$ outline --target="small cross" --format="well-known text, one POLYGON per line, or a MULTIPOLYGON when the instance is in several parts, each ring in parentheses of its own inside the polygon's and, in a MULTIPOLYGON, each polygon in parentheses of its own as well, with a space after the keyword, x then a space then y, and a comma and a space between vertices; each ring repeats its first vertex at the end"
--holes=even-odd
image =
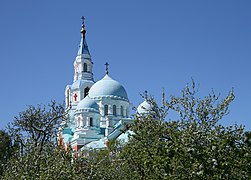
POLYGON ((84 16, 81 17, 82 21, 82 25, 84 25, 84 20, 85 20, 84 16))
POLYGON ((77 101, 77 94, 74 94, 74 100, 77 101))
POLYGON ((108 68, 109 65, 107 61, 105 64, 106 68, 106 74, 108 74, 109 73, 108 68))

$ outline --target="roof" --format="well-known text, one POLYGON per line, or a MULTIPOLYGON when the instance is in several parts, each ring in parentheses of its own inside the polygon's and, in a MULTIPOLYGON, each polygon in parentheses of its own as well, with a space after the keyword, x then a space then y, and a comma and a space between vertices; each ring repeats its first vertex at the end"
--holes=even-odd
POLYGON ((74 81, 72 85, 71 84, 71 89, 80 89, 83 85, 92 86, 92 84, 95 82, 91 80, 87 80, 82 79, 74 81))
POLYGON ((81 100, 77 106, 76 110, 83 109, 87 109, 91 111, 99 112, 99 107, 97 103, 88 96, 85 97, 85 98, 81 100))
POLYGON ((81 150, 88 149, 102 149, 106 148, 105 141, 102 139, 101 139, 97 141, 93 141, 87 144, 81 148, 81 150))
POLYGON ((82 37, 80 42, 79 49, 77 55, 81 55, 86 54, 90 55, 90 54, 87 44, 86 39, 82 37))
POLYGON ((137 109, 137 113, 142 114, 149 114, 152 109, 151 105, 146 101, 146 100, 140 104, 137 109))
POLYGON ((90 90, 89 93, 90 98, 103 97, 109 97, 121 99, 128 101, 128 97, 125 89, 118 81, 114 80, 106 74, 103 79, 100 80, 93 85, 90 90))
POLYGON ((134 132, 129 130, 127 131, 124 133, 123 133, 117 137, 117 141, 118 140, 122 143, 127 143, 129 139, 129 135, 132 135, 133 133, 134 132))

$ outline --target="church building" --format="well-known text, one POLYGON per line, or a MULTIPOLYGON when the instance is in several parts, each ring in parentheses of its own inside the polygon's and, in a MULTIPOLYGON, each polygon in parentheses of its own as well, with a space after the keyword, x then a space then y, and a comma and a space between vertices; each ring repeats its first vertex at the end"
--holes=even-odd
POLYGON ((74 74, 73 83, 66 86, 65 93, 65 109, 69 116, 67 121, 62 122, 59 134, 60 144, 66 148, 70 146, 76 152, 86 149, 101 149, 106 147, 106 143, 109 139, 113 139, 115 138, 125 142, 127 141, 129 132, 122 133, 125 123, 132 123, 133 120, 129 117, 130 102, 126 90, 120 83, 109 76, 108 62, 106 65, 106 72, 103 78, 96 82, 93 76, 93 62, 88 47, 86 39, 86 31, 84 23, 84 18, 82 17, 81 39, 78 51, 74 63, 74 74))

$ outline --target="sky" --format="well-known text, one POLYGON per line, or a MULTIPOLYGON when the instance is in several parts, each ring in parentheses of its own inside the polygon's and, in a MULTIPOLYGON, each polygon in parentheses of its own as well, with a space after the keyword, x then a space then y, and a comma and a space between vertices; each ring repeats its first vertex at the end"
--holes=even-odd
POLYGON ((247 130, 251 130, 251 117, 250 113, 251 95, 250 91, 251 87, 251 1, 213 0, 208 1, 200 0, 137 0, 118 1, 114 0, 98 1, 76 0, 72 1, 54 0, 10 0, 6 1, 2 0, 0 4, 0 78, 1 86, 0 97, 1 101, 0 108, 0 129, 5 128, 8 123, 13 121, 14 117, 26 109, 28 105, 47 104, 52 100, 63 103, 65 86, 73 82, 73 63, 76 56, 80 40, 81 16, 85 16, 86 33, 87 41, 94 65, 93 71, 96 82, 105 75, 105 62, 109 62, 109 75, 120 82, 125 88, 133 106, 138 106, 143 100, 140 94, 146 90, 160 102, 163 87, 168 98, 172 95, 181 96, 181 89, 191 82, 191 77, 199 86, 199 92, 198 96, 202 98, 207 95, 213 90, 224 98, 233 87, 236 98, 230 106, 230 113, 221 122, 226 125, 236 124, 244 124, 247 130))

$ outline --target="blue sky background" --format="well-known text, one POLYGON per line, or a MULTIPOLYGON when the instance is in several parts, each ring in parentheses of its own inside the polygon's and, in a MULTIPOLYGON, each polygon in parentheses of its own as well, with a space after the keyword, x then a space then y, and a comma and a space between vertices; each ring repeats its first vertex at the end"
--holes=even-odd
POLYGON ((52 0, 10 0, 6 1, 2 0, 0 4, 0 78, 1 86, 0 97, 1 101, 0 108, 0 129, 5 127, 19 112, 25 110, 28 105, 46 104, 53 99, 59 102, 64 102, 64 90, 66 85, 72 83, 73 77, 73 62, 76 55, 80 38, 81 18, 82 14, 86 17, 87 41, 94 64, 94 74, 95 80, 101 79, 105 73, 104 64, 107 60, 110 64, 110 75, 123 84, 133 105, 137 106, 143 100, 139 94, 146 90, 160 102, 162 88, 165 88, 166 96, 175 95, 180 95, 180 91, 187 83, 191 82, 191 76, 200 86, 200 98, 206 95, 213 89, 224 97, 234 87, 236 98, 230 107, 231 113, 222 122, 227 125, 236 123, 245 125, 247 130, 251 130, 251 117, 250 113, 251 95, 251 70, 251 1, 213 0, 208 1, 200 0, 183 1, 165 0, 142 0, 137 1, 133 0, 121 1, 116 0, 98 1, 76 0, 72 1, 52 0))

